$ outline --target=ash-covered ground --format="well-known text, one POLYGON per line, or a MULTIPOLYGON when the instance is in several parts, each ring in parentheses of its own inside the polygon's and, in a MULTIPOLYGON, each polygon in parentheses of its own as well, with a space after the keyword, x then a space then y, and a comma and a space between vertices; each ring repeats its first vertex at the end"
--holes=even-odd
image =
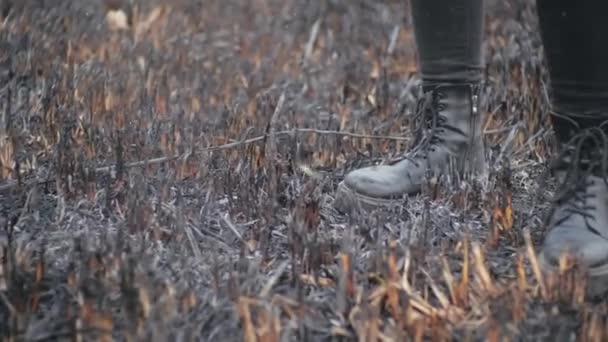
POLYGON ((606 303, 585 301, 577 270, 566 270, 557 278, 539 274, 534 256, 545 233, 544 220, 555 185, 546 171, 555 149, 548 118, 547 78, 533 1, 488 1, 485 46, 487 73, 480 109, 486 114, 485 135, 490 171, 487 179, 430 179, 423 193, 391 208, 367 213, 339 213, 333 205, 336 186, 348 171, 403 153, 413 143, 412 120, 420 93, 414 40, 407 1, 306 0, 131 0, 0 0, 0 209, 2 257, 0 268, 0 336, 3 341, 91 340, 166 341, 357 341, 458 340, 606 340, 606 303))

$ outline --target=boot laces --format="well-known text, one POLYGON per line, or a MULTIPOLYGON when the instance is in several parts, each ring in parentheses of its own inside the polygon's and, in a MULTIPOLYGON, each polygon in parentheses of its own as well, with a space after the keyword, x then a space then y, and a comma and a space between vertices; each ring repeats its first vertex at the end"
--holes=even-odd
POLYGON ((444 133, 450 131, 460 134, 465 134, 458 128, 448 124, 447 117, 442 113, 446 110, 447 105, 440 101, 447 96, 441 89, 436 88, 426 92, 418 101, 416 113, 413 119, 414 147, 411 153, 405 154, 392 162, 396 162, 407 159, 419 167, 419 158, 426 159, 429 152, 434 152, 437 145, 445 142, 444 133))
POLYGON ((589 188, 593 185, 592 175, 599 175, 608 187, 608 137, 602 128, 595 127, 584 130, 572 137, 558 157, 553 168, 559 170, 564 170, 564 165, 567 165, 565 175, 554 200, 556 204, 555 208, 562 208, 563 214, 555 224, 557 226, 569 219, 574 215, 578 215, 583 218, 587 229, 597 235, 602 236, 592 225, 589 221, 596 219, 593 213, 597 208, 589 200, 596 197, 596 194, 589 192, 589 188))

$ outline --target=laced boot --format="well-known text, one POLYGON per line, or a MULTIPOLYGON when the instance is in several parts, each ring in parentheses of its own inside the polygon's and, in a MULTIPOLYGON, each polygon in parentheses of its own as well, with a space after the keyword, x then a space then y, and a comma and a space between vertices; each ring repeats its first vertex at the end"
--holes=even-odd
POLYGON ((481 131, 482 120, 478 112, 478 85, 463 84, 461 85, 442 85, 423 88, 424 94, 421 107, 419 106, 417 115, 422 115, 423 128, 422 137, 412 150, 400 158, 387 164, 362 168, 349 173, 338 187, 335 204, 337 208, 344 211, 350 207, 360 205, 364 208, 371 208, 390 204, 406 195, 412 195, 420 192, 427 170, 437 175, 446 171, 449 165, 455 166, 460 173, 467 171, 475 173, 485 172, 485 163, 483 141, 481 131))
POLYGON ((596 128, 583 132, 573 139, 568 148, 558 160, 559 164, 555 168, 555 175, 561 184, 559 192, 555 195, 554 203, 548 222, 549 232, 545 238, 539 257, 540 264, 544 271, 551 272, 558 271, 560 258, 565 254, 573 258, 588 272, 587 294, 592 297, 605 293, 608 288, 608 189, 607 166, 608 140, 602 131, 596 128), (590 141, 599 148, 590 149, 586 142, 590 141))

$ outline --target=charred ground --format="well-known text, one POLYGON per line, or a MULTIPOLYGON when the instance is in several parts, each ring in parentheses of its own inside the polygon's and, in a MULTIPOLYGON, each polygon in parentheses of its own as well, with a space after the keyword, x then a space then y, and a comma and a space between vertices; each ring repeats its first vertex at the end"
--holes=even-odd
POLYGON ((560 279, 539 276, 533 253, 545 234, 543 220, 553 184, 544 176, 553 146, 547 116, 546 74, 532 1, 491 2, 486 21, 487 78, 482 106, 491 171, 487 180, 431 179, 423 194, 392 208, 364 215, 338 213, 332 206, 336 185, 347 171, 404 151, 412 143, 412 117, 419 97, 414 44, 406 1, 200 0, 152 1, 2 1, 0 31, 0 135, 2 255, 0 270, 0 335, 3 340, 250 340, 497 340, 504 337, 514 340, 606 339, 606 303, 585 303, 576 270, 566 270, 560 279))

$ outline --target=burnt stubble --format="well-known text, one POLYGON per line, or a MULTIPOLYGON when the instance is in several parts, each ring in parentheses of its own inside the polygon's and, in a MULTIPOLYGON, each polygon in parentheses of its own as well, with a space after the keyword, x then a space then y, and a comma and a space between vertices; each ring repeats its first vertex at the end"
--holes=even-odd
POLYGON ((0 338, 4 341, 70 340, 188 341, 463 340, 606 340, 606 303, 585 301, 576 267, 568 268, 556 279, 539 274, 534 254, 545 232, 542 223, 553 184, 544 174, 554 146, 547 115, 546 74, 532 1, 489 2, 486 30, 487 81, 481 110, 487 113, 485 136, 492 168, 487 179, 430 178, 424 192, 393 207, 366 213, 339 213, 333 206, 336 185, 348 170, 396 156, 413 142, 411 118, 419 95, 415 49, 407 1, 197 0, 20 1, 0 0, 0 338))

